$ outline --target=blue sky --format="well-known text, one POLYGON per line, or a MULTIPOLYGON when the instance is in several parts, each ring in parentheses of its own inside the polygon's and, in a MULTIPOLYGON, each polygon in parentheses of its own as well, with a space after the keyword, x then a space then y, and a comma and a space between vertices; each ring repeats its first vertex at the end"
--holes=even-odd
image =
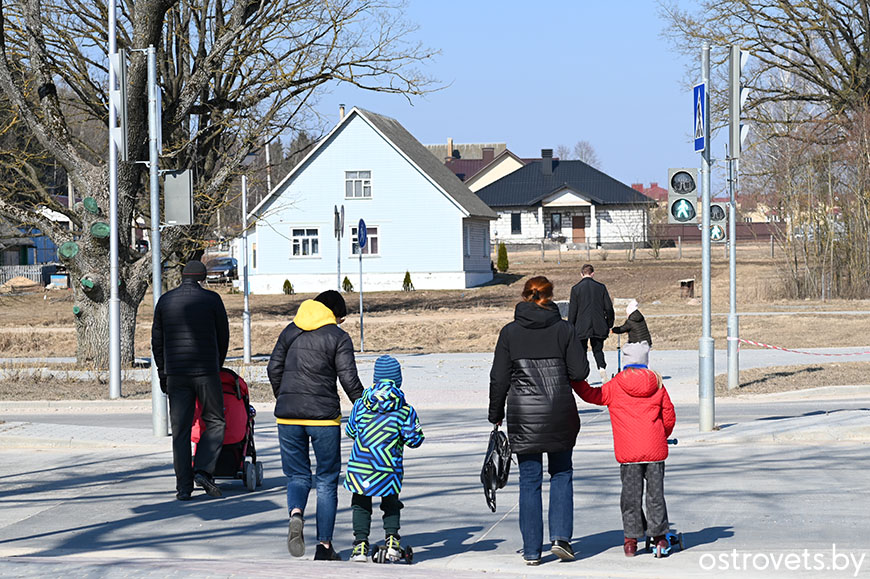
MULTIPOLYGON (((698 166, 701 160, 691 147, 692 94, 686 78, 686 59, 672 50, 661 34, 665 24, 654 0, 562 0, 545 2, 472 0, 410 0, 405 16, 420 27, 413 37, 442 52, 424 70, 448 88, 409 102, 403 97, 363 91, 350 86, 338 87, 321 99, 318 109, 337 121, 339 103, 365 108, 397 119, 423 144, 445 143, 450 136, 457 142, 503 142, 520 157, 538 157, 541 150, 588 140, 596 150, 604 171, 627 184, 657 182, 664 187, 669 167, 698 166)), ((700 47, 696 61, 700 77, 700 47)))

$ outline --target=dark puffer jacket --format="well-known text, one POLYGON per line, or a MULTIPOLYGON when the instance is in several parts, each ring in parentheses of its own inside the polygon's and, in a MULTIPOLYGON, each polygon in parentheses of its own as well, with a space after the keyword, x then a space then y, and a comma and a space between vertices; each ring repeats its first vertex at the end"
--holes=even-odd
POLYGON ((151 337, 153 355, 162 381, 169 375, 197 376, 212 374, 217 375, 225 360, 229 342, 229 328, 227 315, 223 302, 217 293, 204 289, 193 279, 183 279, 180 286, 162 295, 155 308, 151 337))
POLYGON ((306 300, 301 304, 294 321, 283 330, 277 341, 268 363, 267 372, 276 400, 274 415, 284 424, 306 424, 311 425, 311 421, 325 421, 338 425, 341 414, 340 403, 336 385, 337 378, 352 402, 362 396, 363 388, 357 373, 352 341, 346 332, 337 326, 335 317, 331 310, 321 303, 313 300, 306 300))
POLYGON ((621 326, 613 327, 612 331, 616 334, 628 333, 628 342, 631 343, 646 341, 649 346, 652 347, 652 339, 644 317, 639 310, 634 310, 628 317, 625 323, 621 326))
POLYGON ((572 287, 570 297, 568 320, 575 328, 577 337, 583 339, 594 338, 607 339, 615 319, 615 315, 611 299, 605 285, 589 277, 585 277, 572 287))
POLYGON ((578 376, 586 377, 589 372, 588 362, 574 343, 575 339, 573 327, 562 319, 556 305, 551 302, 542 307, 528 301, 516 305, 515 319, 501 330, 496 347, 490 378, 490 397, 488 418, 491 423, 497 423, 504 419, 506 401, 508 434, 512 452, 519 454, 565 451, 574 447, 580 424, 575 401, 569 380, 579 380, 578 376))

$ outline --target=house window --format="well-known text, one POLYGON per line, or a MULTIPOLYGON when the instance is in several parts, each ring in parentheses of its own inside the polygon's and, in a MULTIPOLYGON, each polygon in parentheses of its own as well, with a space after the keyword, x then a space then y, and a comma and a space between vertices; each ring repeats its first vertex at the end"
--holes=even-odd
POLYGON ((550 217, 551 217, 550 228, 552 233, 561 233, 562 229, 562 225, 561 214, 557 213, 553 213, 550 217))
POLYGON ((345 195, 346 199, 363 198, 371 198, 371 171, 345 171, 345 195))
POLYGON ((257 244, 253 242, 252 247, 252 268, 255 269, 257 268, 257 244))
POLYGON ((464 228, 464 254, 467 258, 471 256, 471 236, 470 227, 467 223, 464 228))
MULTIPOLYGON (((367 239, 366 244, 362 251, 362 255, 379 255, 379 250, 378 227, 374 226, 366 226, 367 239)), ((351 227, 351 241, 352 247, 351 249, 352 255, 360 255, 360 250, 357 234, 358 228, 356 227, 351 227)))
POLYGON ((319 256, 319 230, 316 228, 294 228, 291 230, 292 248, 292 257, 306 257, 319 256))
POLYGON ((511 213, 511 234, 517 235, 522 233, 521 218, 521 213, 511 213))

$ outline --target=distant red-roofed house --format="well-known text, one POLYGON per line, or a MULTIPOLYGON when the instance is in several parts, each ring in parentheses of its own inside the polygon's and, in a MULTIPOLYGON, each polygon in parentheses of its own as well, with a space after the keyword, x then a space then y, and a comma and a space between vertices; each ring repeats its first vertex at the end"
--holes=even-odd
POLYGON ((668 196, 668 190, 658 185, 658 182, 651 182, 649 187, 645 187, 643 183, 633 183, 630 187, 646 196, 653 199, 658 203, 666 203, 668 196))

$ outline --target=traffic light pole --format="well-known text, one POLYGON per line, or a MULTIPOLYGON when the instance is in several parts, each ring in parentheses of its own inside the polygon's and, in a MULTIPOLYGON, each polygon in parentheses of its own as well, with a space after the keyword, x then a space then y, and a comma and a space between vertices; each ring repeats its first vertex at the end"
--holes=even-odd
POLYGON ((727 361, 728 375, 727 386, 730 391, 739 387, 739 319, 737 314, 736 289, 736 193, 739 171, 739 162, 743 132, 741 128, 740 120, 743 97, 741 82, 742 57, 740 47, 732 44, 729 51, 729 137, 730 145, 728 157, 729 183, 729 281, 730 290, 728 326, 727 361))
MULTIPOLYGON (((710 115, 706 113, 704 127, 706 145, 702 153, 701 181, 702 185, 702 223, 701 227, 702 255, 702 336, 699 341, 699 429, 703 432, 713 431, 715 422, 715 409, 714 370, 715 359, 714 340, 711 334, 711 249, 710 226, 711 179, 710 115)), ((709 112, 710 62, 710 46, 706 43, 702 49, 702 78, 707 87, 705 93, 705 110, 709 112)))
POLYGON ((728 390, 739 388, 739 343, 737 339, 739 335, 739 319, 737 315, 736 292, 736 204, 735 195, 738 160, 732 158, 728 160, 729 170, 729 275, 730 296, 729 303, 727 356, 728 378, 728 390))

